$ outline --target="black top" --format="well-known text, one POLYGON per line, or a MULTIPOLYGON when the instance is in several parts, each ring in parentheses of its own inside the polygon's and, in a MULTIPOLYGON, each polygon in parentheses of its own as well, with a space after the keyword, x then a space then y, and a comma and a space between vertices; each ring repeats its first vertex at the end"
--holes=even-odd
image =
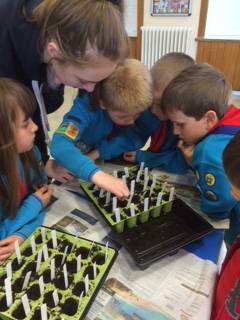
MULTIPOLYGON (((42 63, 40 56, 39 45, 39 32, 36 23, 30 21, 23 15, 23 5, 25 5, 27 11, 31 16, 31 12, 34 7, 42 1, 39 0, 0 0, 0 77, 6 77, 13 78, 23 83, 32 90, 31 80, 38 80, 39 84, 43 83, 43 94, 47 112, 50 113, 56 110, 63 102, 63 87, 57 90, 53 90, 49 88, 46 82, 46 64, 42 63)), ((45 163, 48 157, 46 145, 44 139, 44 135, 41 123, 39 110, 38 108, 34 115, 33 119, 39 127, 35 141, 41 152, 45 163)))

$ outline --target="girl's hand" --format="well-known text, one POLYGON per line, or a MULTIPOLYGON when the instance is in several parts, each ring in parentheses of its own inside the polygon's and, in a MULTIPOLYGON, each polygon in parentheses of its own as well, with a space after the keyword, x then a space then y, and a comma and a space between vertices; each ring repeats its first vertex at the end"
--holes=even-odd
POLYGON ((53 192, 53 190, 50 186, 46 185, 45 185, 40 188, 34 193, 35 195, 36 196, 43 202, 44 206, 47 206, 50 200, 51 196, 53 192))
POLYGON ((178 147, 182 153, 184 158, 185 158, 186 162, 191 166, 192 166, 192 159, 195 147, 195 145, 188 145, 183 142, 183 140, 180 140, 178 143, 178 147))
POLYGON ((15 250, 14 244, 16 240, 18 240, 19 245, 25 240, 19 236, 15 235, 13 235, 8 237, 3 240, 0 240, 0 264, 2 264, 15 250))
POLYGON ((102 171, 98 171, 98 172, 94 174, 92 178, 92 182, 98 186, 100 188, 102 188, 114 194, 120 199, 124 199, 128 197, 129 195, 129 191, 127 186, 125 182, 122 180, 112 176, 102 171))
POLYGON ((53 159, 49 159, 46 164, 45 167, 46 175, 47 173, 48 177, 52 178, 62 183, 73 180, 74 178, 74 176, 68 171, 54 160, 53 159))
POLYGON ((134 162, 132 163, 136 162, 136 151, 131 151, 129 152, 125 152, 123 155, 124 160, 131 162, 134 162))

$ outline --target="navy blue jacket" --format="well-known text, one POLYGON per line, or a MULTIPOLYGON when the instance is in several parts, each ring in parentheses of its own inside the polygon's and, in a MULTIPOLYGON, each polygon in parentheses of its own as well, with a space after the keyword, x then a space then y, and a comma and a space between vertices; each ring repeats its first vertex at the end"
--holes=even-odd
MULTIPOLYGON (((32 22, 27 19, 23 13, 23 5, 26 5, 27 15, 31 16, 31 12, 34 7, 42 1, 36 0, 0 0, 0 77, 6 77, 15 79, 21 82, 27 86, 32 90, 31 81, 36 79, 41 84, 43 84, 43 94, 47 112, 50 113, 56 110, 63 103, 63 86, 58 90, 53 90, 48 87, 46 79, 46 64, 42 63, 39 48, 39 31, 35 22, 32 22)), ((33 119, 39 127, 35 142, 41 151, 44 163, 47 159, 47 151, 44 139, 44 135, 41 123, 39 110, 37 110, 34 115, 33 119)))

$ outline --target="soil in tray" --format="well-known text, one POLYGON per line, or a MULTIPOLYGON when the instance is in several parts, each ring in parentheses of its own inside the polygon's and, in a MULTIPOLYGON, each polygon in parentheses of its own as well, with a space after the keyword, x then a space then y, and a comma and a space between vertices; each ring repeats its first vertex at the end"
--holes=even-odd
POLYGON ((42 274, 44 282, 45 283, 50 283, 51 281, 51 270, 47 269, 48 270, 45 270, 42 274))
POLYGON ((86 259, 88 257, 89 253, 89 249, 84 247, 80 247, 76 249, 76 256, 77 256, 81 254, 81 258, 84 259, 86 259))
MULTIPOLYGON (((66 290, 65 285, 64 276, 62 271, 53 281, 54 284, 56 288, 60 289, 61 290, 66 290)), ((68 275, 68 280, 69 286, 73 280, 73 277, 70 275, 68 275)))
MULTIPOLYGON (((53 292, 55 291, 50 291, 44 294, 44 298, 43 303, 46 303, 48 308, 54 308, 55 306, 53 296, 53 292)), ((58 294, 59 300, 61 300, 62 296, 62 295, 59 291, 58 294)))
POLYGON ((27 272, 32 271, 31 276, 34 276, 36 273, 36 269, 37 263, 33 261, 33 262, 28 263, 24 268, 23 271, 23 275, 26 275, 27 272))
POLYGON ((126 207, 128 202, 127 200, 121 200, 123 201, 119 200, 117 202, 117 207, 122 208, 126 207))
POLYGON ((17 319, 20 320, 25 318, 26 317, 25 314, 24 309, 22 303, 20 303, 14 311, 13 310, 12 316, 17 319))
POLYGON ((4 283, 5 285, 4 281, 7 277, 7 275, 5 272, 0 278, 0 287, 4 287, 4 283))
MULTIPOLYGON (((42 320, 41 311, 40 307, 39 309, 36 309, 31 319, 34 320, 42 320)), ((48 319, 50 315, 48 312, 48 319)))
POLYGON ((0 312, 4 312, 8 309, 6 301, 6 297, 4 296, 5 297, 1 298, 0 303, 0 312))
POLYGON ((105 262, 105 255, 103 254, 99 254, 92 258, 93 263, 96 262, 96 264, 101 265, 103 265, 105 262))
POLYGON ((75 260, 67 261, 66 264, 68 273, 77 273, 77 259, 73 259, 75 260))
POLYGON ((63 255, 62 254, 58 254, 53 257, 55 260, 55 268, 57 268, 61 267, 62 259, 63 259, 63 255))
POLYGON ((132 198, 132 203, 137 203, 135 204, 139 203, 140 199, 140 196, 138 195, 134 195, 132 198))
MULTIPOLYGON (((88 266, 85 270, 83 274, 83 278, 84 277, 88 274, 90 280, 94 280, 94 277, 93 266, 88 266)), ((96 273, 98 276, 99 271, 97 267, 96 269, 96 273)))
POLYGON ((32 249, 30 246, 26 248, 22 253, 23 256, 28 257, 32 255, 33 254, 32 249))
POLYGON ((112 203, 110 203, 110 204, 103 207, 106 212, 108 213, 112 213, 113 212, 112 209, 112 203))
POLYGON ((61 243, 59 247, 59 251, 64 252, 66 247, 67 245, 68 247, 67 254, 70 254, 72 246, 73 246, 73 243, 69 241, 66 239, 64 239, 61 243))
POLYGON ((18 293, 22 291, 23 281, 24 283, 24 277, 20 277, 16 279, 12 285, 12 288, 13 292, 18 293))
POLYGON ((40 291, 39 284, 35 284, 33 285, 28 289, 26 293, 27 293, 28 298, 32 300, 36 300, 39 299, 41 294, 40 295, 40 291))
POLYGON ((78 303, 75 299, 71 298, 67 298, 69 299, 66 299, 64 303, 61 306, 62 312, 67 315, 72 316, 77 312, 78 307, 78 303))
POLYGON ((23 258, 20 264, 18 264, 18 261, 16 257, 12 262, 12 270, 15 271, 19 270, 23 265, 24 264, 24 260, 23 258))
POLYGON ((40 233, 35 239, 35 243, 37 244, 41 244, 43 241, 42 240, 42 236, 40 233))
POLYGON ((83 298, 85 295, 85 285, 83 281, 77 283, 76 284, 73 289, 72 292, 75 295, 79 297, 80 297, 80 296, 83 291, 83 298))

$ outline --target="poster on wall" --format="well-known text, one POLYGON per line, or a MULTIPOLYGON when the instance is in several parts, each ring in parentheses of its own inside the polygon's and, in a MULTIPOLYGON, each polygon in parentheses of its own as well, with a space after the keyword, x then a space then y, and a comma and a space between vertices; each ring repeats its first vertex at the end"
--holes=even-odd
POLYGON ((151 0, 151 15, 154 16, 187 16, 191 15, 191 0, 151 0))

